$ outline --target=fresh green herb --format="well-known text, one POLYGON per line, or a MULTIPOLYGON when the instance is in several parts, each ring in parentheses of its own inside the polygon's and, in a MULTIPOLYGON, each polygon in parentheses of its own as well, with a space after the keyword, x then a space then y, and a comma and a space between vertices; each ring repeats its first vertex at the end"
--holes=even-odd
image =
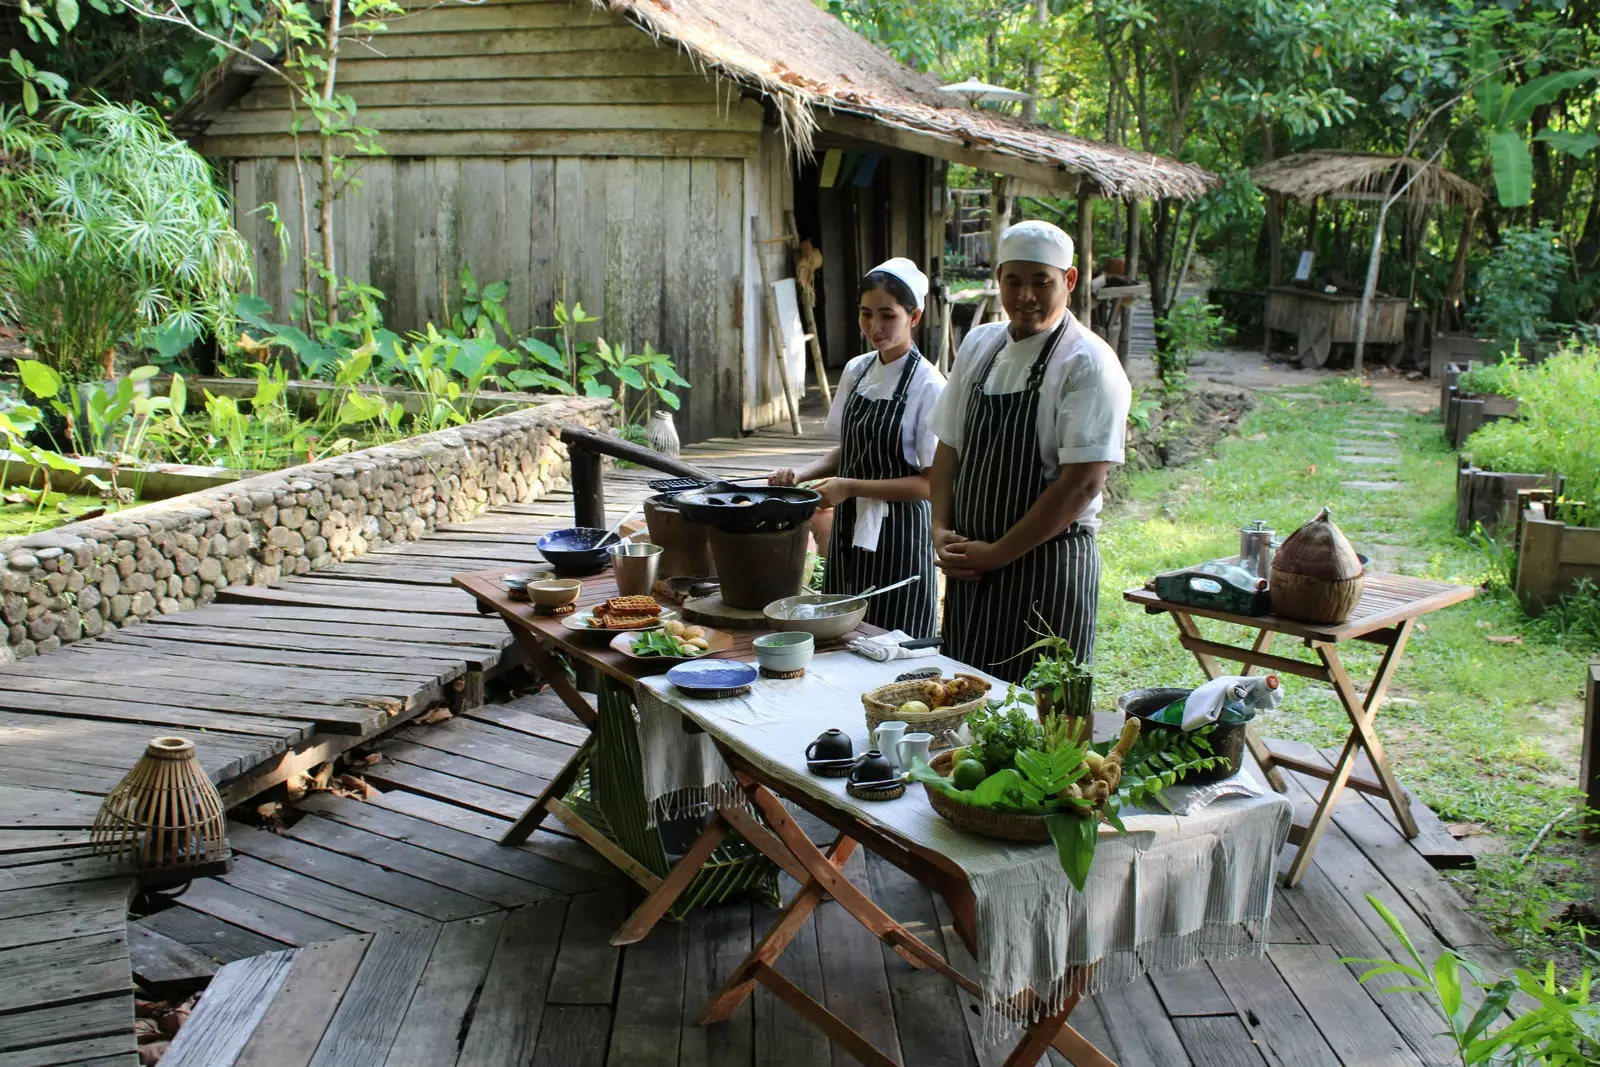
POLYGON ((704 654, 704 650, 686 644, 664 630, 651 630, 636 634, 633 640, 632 648, 635 655, 644 656, 658 656, 680 658, 692 658, 704 654))
POLYGON ((1026 748, 1040 748, 1043 742, 1042 729, 1027 706, 1020 702, 1016 690, 1012 689, 1004 701, 981 708, 968 716, 967 725, 974 740, 967 750, 970 757, 980 760, 991 775, 1013 766, 1017 751, 1026 748))

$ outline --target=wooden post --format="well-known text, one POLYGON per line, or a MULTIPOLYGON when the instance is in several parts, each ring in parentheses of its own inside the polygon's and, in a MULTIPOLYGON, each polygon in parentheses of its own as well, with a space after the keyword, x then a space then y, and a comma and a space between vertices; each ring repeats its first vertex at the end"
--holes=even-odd
MULTIPOLYGON (((813 365, 825 406, 832 408, 832 397, 822 350, 820 344, 820 336, 815 317, 814 287, 801 285, 796 270, 796 279, 803 326, 808 332, 813 365)), ((793 210, 785 210, 785 220, 790 240, 791 250, 798 253, 800 237, 793 210)))
MULTIPOLYGON (((1600 660, 1595 660, 1587 669, 1585 683, 1585 711, 1583 723, 1580 775, 1580 787, 1585 791, 1586 805, 1592 809, 1600 809, 1600 660)), ((1583 820, 1584 839, 1592 841, 1600 838, 1600 829, 1594 828, 1594 820, 1583 820)))
POLYGON ((569 451, 574 508, 574 520, 577 527, 605 528, 607 524, 604 496, 603 457, 597 452, 573 446, 569 451))
POLYGON ((1282 195, 1274 192, 1268 194, 1266 205, 1266 215, 1265 222, 1268 240, 1268 287, 1278 285, 1281 278, 1283 200, 1282 195))
POLYGON ((759 216, 752 216, 751 221, 756 240, 756 256, 761 280, 763 300, 779 376, 793 435, 797 437, 801 435, 798 406, 788 372, 785 345, 781 325, 778 320, 777 304, 771 288, 771 282, 765 256, 764 246, 767 242, 761 235, 759 216))
MULTIPOLYGON (((1128 233, 1125 258, 1126 273, 1131 282, 1137 283, 1140 248, 1141 214, 1141 201, 1131 199, 1128 204, 1128 233)), ((1131 349, 1131 335, 1133 312, 1131 301, 1123 309, 1117 346, 1118 360, 1126 367, 1131 349)))
POLYGON ((1530 614, 1538 615, 1543 613, 1548 603, 1555 599, 1558 592, 1561 545, 1564 524, 1546 518, 1547 511, 1544 503, 1533 502, 1524 512, 1520 525, 1518 561, 1515 588, 1518 598, 1530 614))
POLYGON ((1094 305, 1092 293, 1093 263, 1092 197, 1087 188, 1087 183, 1080 181, 1077 197, 1077 225, 1076 246, 1079 275, 1076 294, 1076 313, 1081 323, 1086 327, 1090 327, 1094 305))

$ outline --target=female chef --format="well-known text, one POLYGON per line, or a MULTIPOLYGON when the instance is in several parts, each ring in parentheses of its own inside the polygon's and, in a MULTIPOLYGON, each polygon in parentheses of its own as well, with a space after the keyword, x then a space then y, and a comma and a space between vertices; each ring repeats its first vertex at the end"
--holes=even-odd
POLYGON ((908 259, 894 257, 870 271, 860 285, 859 326, 875 350, 852 359, 841 377, 826 427, 840 436, 840 445, 806 468, 775 470, 769 484, 788 485, 818 479, 824 507, 837 508, 826 559, 824 592, 857 593, 917 574, 921 580, 868 601, 868 623, 919 638, 935 635, 937 592, 930 528, 929 473, 937 445, 930 419, 946 383, 943 376, 921 356, 911 336, 920 320, 929 285, 927 277, 908 259))

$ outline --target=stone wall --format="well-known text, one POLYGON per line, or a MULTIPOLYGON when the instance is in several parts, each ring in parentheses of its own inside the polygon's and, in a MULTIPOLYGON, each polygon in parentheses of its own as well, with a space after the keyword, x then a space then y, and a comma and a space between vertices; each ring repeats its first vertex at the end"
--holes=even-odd
POLYGON ((556 398, 537 407, 304 465, 0 543, 0 616, 7 629, 0 662, 32 655, 155 615, 189 610, 214 599, 217 589, 236 584, 266 585, 290 575, 304 574, 385 546, 414 540, 441 522, 464 521, 492 505, 528 501, 569 485, 567 450, 557 437, 562 424, 608 430, 614 420, 611 400, 556 398))

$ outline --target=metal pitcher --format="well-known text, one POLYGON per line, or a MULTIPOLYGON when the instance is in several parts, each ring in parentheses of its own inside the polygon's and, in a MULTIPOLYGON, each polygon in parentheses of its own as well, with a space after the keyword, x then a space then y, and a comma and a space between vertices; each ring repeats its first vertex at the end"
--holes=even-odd
POLYGON ((1274 548, 1273 540, 1275 531, 1267 527, 1266 520, 1255 520, 1248 526, 1240 529, 1240 566, 1261 578, 1269 578, 1274 548))

